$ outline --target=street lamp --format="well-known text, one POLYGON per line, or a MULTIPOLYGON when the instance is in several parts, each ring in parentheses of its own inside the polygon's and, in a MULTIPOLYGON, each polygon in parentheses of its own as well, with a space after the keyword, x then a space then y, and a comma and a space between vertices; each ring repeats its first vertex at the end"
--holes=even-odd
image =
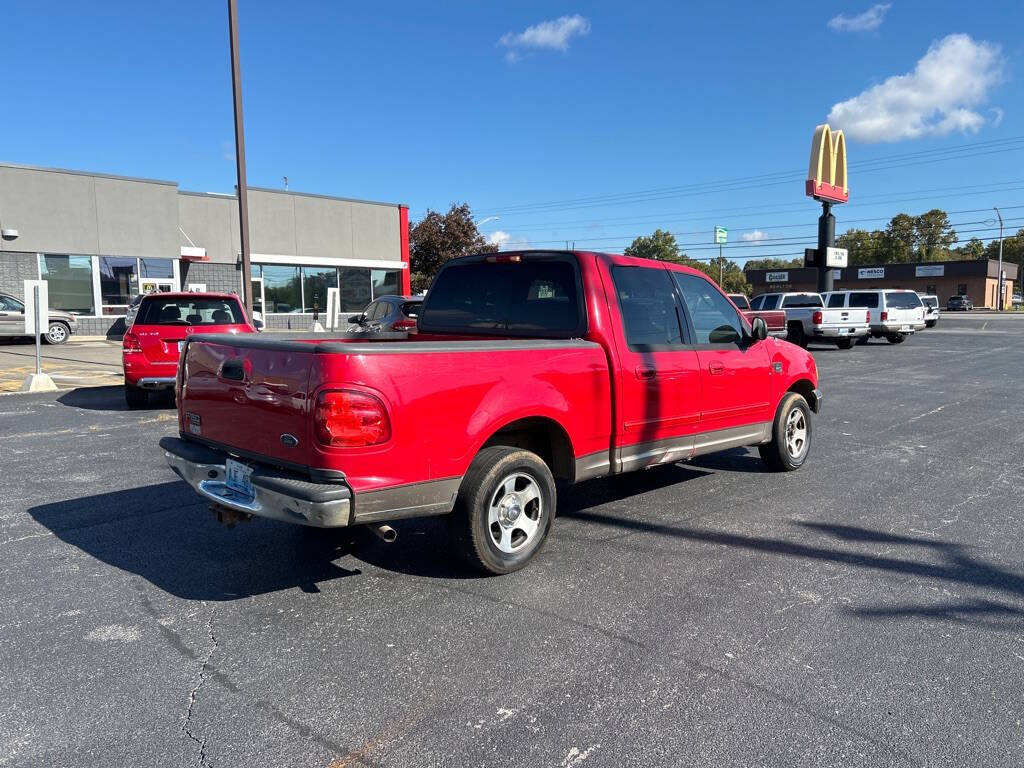
POLYGON ((994 210, 997 214, 1000 232, 999 239, 999 253, 998 262, 997 285, 997 310, 1003 310, 1003 271, 1002 267, 1003 245, 1003 221, 998 208, 994 206, 994 210))
POLYGON ((500 219, 500 216, 489 216, 475 223, 478 228, 491 221, 494 221, 500 219))
POLYGON ((5 241, 13 241, 19 237, 19 232, 17 229, 7 228, 0 228, 0 237, 5 241))

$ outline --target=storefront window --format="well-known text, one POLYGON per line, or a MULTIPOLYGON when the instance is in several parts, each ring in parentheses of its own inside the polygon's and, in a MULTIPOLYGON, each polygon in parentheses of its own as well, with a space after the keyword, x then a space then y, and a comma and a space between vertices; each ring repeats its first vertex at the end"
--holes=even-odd
POLYGON ((381 296, 392 295, 400 295, 400 271, 396 270, 371 270, 371 277, 373 297, 375 299, 381 296))
POLYGON ((100 290, 103 315, 124 315, 132 299, 138 292, 138 264, 136 258, 99 257, 100 290))
POLYGON ((340 289, 340 312, 354 312, 361 311, 372 301, 370 270, 363 268, 355 268, 343 267, 339 269, 340 289))
POLYGON ((51 308, 83 315, 94 315, 92 271, 92 259, 88 256, 54 255, 40 255, 40 274, 48 283, 49 304, 51 308))
POLYGON ((338 288, 337 270, 333 267, 302 267, 304 299, 304 312, 314 312, 314 303, 321 314, 326 310, 327 302, 327 288, 338 288))
POLYGON ((302 306, 302 299, 299 267, 278 265, 263 265, 262 270, 265 305, 266 313, 286 313, 301 312, 302 306))
POLYGON ((158 278, 169 279, 173 278, 173 261, 170 259, 148 258, 143 258, 139 260, 140 264, 140 273, 142 278, 158 278))

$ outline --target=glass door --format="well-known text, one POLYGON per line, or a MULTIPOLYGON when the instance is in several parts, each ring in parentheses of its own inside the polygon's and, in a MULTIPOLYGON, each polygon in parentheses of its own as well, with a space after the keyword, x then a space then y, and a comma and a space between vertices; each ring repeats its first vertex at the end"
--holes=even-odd
POLYGON ((263 320, 264 316, 263 309, 264 305, 263 296, 263 278, 259 277, 255 277, 251 279, 251 284, 253 307, 253 319, 263 320))

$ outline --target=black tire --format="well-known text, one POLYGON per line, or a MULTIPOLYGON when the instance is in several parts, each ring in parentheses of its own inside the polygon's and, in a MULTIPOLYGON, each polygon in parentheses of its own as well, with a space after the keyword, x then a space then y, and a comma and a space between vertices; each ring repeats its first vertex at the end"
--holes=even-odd
POLYGON ((788 327, 787 341, 803 348, 807 348, 808 340, 801 323, 791 323, 788 327))
POLYGON ((811 410, 807 402, 800 394, 791 392, 784 397, 778 407, 772 430, 771 441, 758 447, 763 462, 772 470, 782 472, 796 470, 804 464, 809 453, 812 441, 813 431, 811 419, 811 410), (792 449, 787 429, 794 411, 800 415, 793 418, 795 423, 803 425, 804 437, 797 451, 792 449))
POLYGON ((139 408, 148 405, 149 396, 147 391, 131 385, 126 382, 124 386, 125 398, 126 403, 129 408, 139 408))
POLYGON ((887 335, 887 339, 890 343, 894 344, 898 344, 905 341, 906 335, 902 333, 893 333, 887 335))
POLYGON ((926 321, 926 327, 929 328, 934 328, 937 323, 937 321, 932 320, 934 321, 926 321))
POLYGON ((69 326, 65 323, 58 321, 50 322, 47 333, 42 336, 47 344, 56 345, 60 345, 66 343, 71 334, 69 326))
POLYGON ((866 334, 857 338, 856 343, 858 345, 867 345, 871 334, 866 334))
POLYGON ((839 338, 836 343, 838 348, 842 350, 848 350, 853 348, 854 344, 854 338, 839 338))
POLYGON ((502 446, 486 447, 476 456, 463 480, 451 519, 452 531, 461 555, 474 567, 492 574, 506 574, 524 567, 540 550, 550 530, 556 507, 556 491, 554 479, 547 465, 535 453, 517 448, 502 446), (509 481, 513 491, 504 498, 516 497, 508 514, 516 513, 514 519, 506 524, 489 520, 494 508, 507 509, 498 500, 509 481), (528 494, 537 491, 536 504, 532 498, 519 508, 519 493, 528 494), (532 535, 516 525, 516 521, 532 523, 532 535), (499 542, 503 542, 513 551, 503 551, 499 542))

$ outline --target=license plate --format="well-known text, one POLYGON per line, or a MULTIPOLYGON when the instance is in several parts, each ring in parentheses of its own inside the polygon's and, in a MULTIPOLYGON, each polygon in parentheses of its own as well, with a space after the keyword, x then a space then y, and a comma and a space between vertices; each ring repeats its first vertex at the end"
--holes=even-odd
POLYGON ((909 329, 911 328, 907 325, 903 325, 905 326, 901 326, 900 330, 904 332, 911 330, 909 329))
POLYGON ((185 345, 185 341, 178 341, 177 343, 177 347, 179 354, 183 351, 185 345))
POLYGON ((251 481, 251 475, 254 468, 229 458, 226 461, 226 485, 231 489, 250 498, 254 497, 253 487, 251 481))
POLYGON ((839 335, 843 336, 844 335, 848 335, 849 333, 849 329, 847 328, 839 328, 838 331, 839 335))

